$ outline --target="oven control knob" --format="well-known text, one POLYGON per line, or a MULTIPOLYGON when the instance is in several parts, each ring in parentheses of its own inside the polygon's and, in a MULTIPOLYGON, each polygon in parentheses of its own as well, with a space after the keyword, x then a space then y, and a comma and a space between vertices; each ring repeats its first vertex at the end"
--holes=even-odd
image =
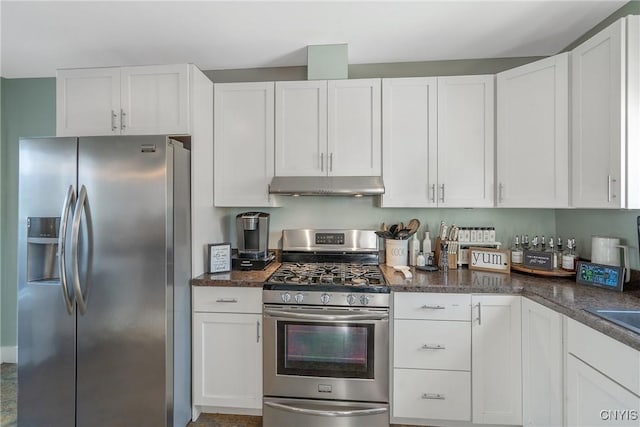
POLYGON ((370 299, 369 296, 365 295, 363 295, 360 297, 360 301, 362 305, 366 305, 368 304, 370 299))
POLYGON ((281 298, 284 303, 286 303, 290 302, 291 298, 291 296, 288 292, 281 294, 281 298))
POLYGON ((349 294, 348 296, 347 294, 347 301, 349 305, 353 305, 357 303, 357 298, 353 294, 349 294))
POLYGON ((320 301, 325 305, 329 303, 330 299, 330 295, 325 293, 320 296, 320 301))
POLYGON ((301 303, 303 302, 304 297, 302 293, 297 293, 294 298, 296 303, 300 304, 301 303))

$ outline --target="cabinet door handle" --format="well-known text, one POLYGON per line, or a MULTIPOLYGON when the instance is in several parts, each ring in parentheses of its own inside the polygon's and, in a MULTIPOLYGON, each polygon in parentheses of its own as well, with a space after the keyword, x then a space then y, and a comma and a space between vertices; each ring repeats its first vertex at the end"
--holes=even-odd
POLYGON ((435 345, 425 344, 421 347, 421 349, 428 350, 443 350, 447 348, 443 346, 438 344, 435 345))
POLYGON ((257 321, 257 330, 256 328, 257 337, 256 342, 259 343, 260 341, 260 321, 257 321))
POLYGON ((504 185, 501 183, 499 183, 498 188, 498 202, 501 203, 503 202, 503 189, 504 185))
POLYGON ((114 131, 117 129, 116 120, 118 116, 116 112, 113 110, 111 110, 111 130, 114 131))
POLYGON ((439 400, 445 400, 445 396, 443 394, 435 393, 423 393, 421 397, 422 399, 439 400))
POLYGON ((435 203, 436 202, 435 195, 435 184, 432 184, 431 187, 431 195, 430 200, 435 203))
POLYGON ((126 114, 122 108, 121 111, 121 128, 123 131, 126 127, 125 120, 126 114))
POLYGON ((324 153, 321 153, 320 155, 321 165, 320 164, 321 168, 321 171, 324 171, 324 153))
POLYGON ((425 309, 435 309, 439 310, 441 309, 445 309, 445 306, 437 305, 424 305, 420 308, 425 309))
POLYGON ((612 189, 612 186, 616 183, 616 179, 614 178, 610 175, 608 175, 607 178, 608 182, 607 183, 607 201, 610 202, 614 199, 616 198, 616 196, 612 189))
POLYGON ((235 298, 220 298, 215 301, 218 303, 236 303, 239 301, 235 298))
POLYGON ((445 201, 445 184, 443 184, 440 186, 441 190, 441 202, 444 203, 445 201))
POLYGON ((333 153, 329 153, 329 172, 332 172, 333 168, 333 153))
POLYGON ((478 325, 481 325, 481 304, 479 301, 477 304, 478 311, 478 315, 477 319, 478 321, 478 325))

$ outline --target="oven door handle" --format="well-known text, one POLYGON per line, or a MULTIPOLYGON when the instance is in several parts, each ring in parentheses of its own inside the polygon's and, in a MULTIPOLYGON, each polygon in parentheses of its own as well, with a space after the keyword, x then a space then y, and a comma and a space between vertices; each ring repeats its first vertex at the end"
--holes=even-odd
POLYGON ((325 321, 358 320, 388 320, 389 316, 388 312, 374 313, 342 314, 328 314, 310 313, 294 312, 269 309, 264 309, 264 314, 273 317, 292 319, 314 320, 325 321))
POLYGON ((321 416, 334 417, 344 417, 367 416, 385 413, 389 410, 385 407, 363 409, 345 410, 319 410, 296 407, 274 402, 265 401, 264 405, 274 408, 300 414, 321 416))

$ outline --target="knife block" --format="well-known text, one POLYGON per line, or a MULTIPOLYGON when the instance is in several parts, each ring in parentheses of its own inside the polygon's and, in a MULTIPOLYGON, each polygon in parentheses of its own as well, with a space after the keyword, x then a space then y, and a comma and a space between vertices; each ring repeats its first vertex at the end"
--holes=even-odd
MULTIPOLYGON (((441 239, 438 237, 435 242, 435 266, 439 266, 440 262, 440 256, 445 256, 441 252, 441 239)), ((447 253, 449 269, 458 269, 457 257, 457 253, 447 253)), ((452 241, 448 243, 453 243, 452 241)))

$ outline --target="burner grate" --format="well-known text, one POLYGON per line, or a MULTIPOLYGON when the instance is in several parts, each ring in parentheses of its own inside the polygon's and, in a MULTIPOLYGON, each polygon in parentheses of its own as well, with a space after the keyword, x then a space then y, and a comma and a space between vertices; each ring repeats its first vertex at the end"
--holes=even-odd
POLYGON ((329 263, 290 263, 286 262, 281 265, 272 275, 267 282, 273 284, 327 285, 356 286, 360 287, 385 285, 385 281, 379 267, 374 265, 329 263))

